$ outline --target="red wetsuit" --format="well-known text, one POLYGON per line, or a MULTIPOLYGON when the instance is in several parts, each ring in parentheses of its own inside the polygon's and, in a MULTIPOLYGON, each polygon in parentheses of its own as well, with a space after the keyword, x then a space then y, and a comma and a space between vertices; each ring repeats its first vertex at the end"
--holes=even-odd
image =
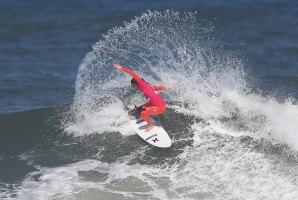
POLYGON ((124 67, 122 67, 121 70, 131 75, 133 78, 138 84, 138 88, 144 95, 148 100, 148 103, 141 106, 145 109, 145 110, 141 112, 141 115, 144 120, 149 124, 151 124, 151 121, 148 115, 158 115, 163 113, 166 109, 166 104, 162 97, 161 96, 157 91, 158 90, 163 90, 167 89, 163 86, 152 86, 148 83, 144 81, 144 80, 131 70, 124 67))

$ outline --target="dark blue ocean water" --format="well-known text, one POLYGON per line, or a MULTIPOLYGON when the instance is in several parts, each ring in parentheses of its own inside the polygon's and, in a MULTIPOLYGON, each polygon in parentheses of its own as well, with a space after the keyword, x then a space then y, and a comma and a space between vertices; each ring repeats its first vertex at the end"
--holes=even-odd
MULTIPOLYGON (((298 2, 293 0, 230 0, 226 1, 192 0, 109 0, 62 1, 58 0, 0 0, 0 198, 19 199, 241 199, 298 199, 298 169, 297 105, 298 97, 298 2), (173 33, 179 35, 176 42, 171 34, 167 35, 173 43, 157 45, 150 49, 150 42, 163 41, 163 37, 151 38, 142 31, 140 16, 149 21, 146 28, 158 27, 160 32, 166 32, 167 25, 154 26, 160 20, 177 25, 175 20, 167 19, 175 14, 161 11, 171 10, 181 12, 197 12, 196 19, 207 27, 222 57, 231 54, 243 63, 240 71, 235 72, 223 69, 208 71, 206 77, 196 77, 203 82, 188 82, 187 78, 181 79, 176 73, 174 78, 181 81, 181 88, 186 85, 193 86, 193 92, 184 94, 185 105, 175 99, 169 103, 169 107, 164 117, 159 120, 172 139, 173 147, 163 151, 148 145, 132 132, 123 134, 127 127, 123 125, 127 119, 124 109, 117 103, 109 105, 107 109, 97 108, 97 102, 106 102, 105 96, 96 96, 98 80, 88 79, 96 77, 98 69, 84 59, 88 52, 100 53, 98 41, 109 41, 105 35, 121 40, 126 36, 132 40, 132 53, 121 44, 131 44, 126 41, 119 45, 124 55, 133 55, 125 61, 151 60, 134 46, 143 42, 147 45, 143 50, 152 54, 157 61, 172 63, 166 57, 171 45, 183 41, 181 27, 175 27, 173 33), (223 80, 235 77, 234 92, 229 91, 229 85, 223 80), (135 32, 126 23, 136 18, 139 30, 135 32), (124 26, 127 32, 118 35, 110 29, 124 26), (87 85, 91 91, 79 90, 76 84, 87 85), (76 95, 77 100, 75 109, 70 109, 76 95), (200 88, 205 79, 209 88, 200 88), (212 73, 221 84, 213 82, 212 73), (158 10, 151 18, 145 15, 158 10), (241 87, 246 88, 249 92, 242 92, 241 87), (239 72, 243 69, 245 77, 239 72), (85 65, 91 69, 82 69, 85 65)), ((107 71, 111 71, 111 63, 100 62, 95 55, 91 60, 100 65, 107 64, 107 71)), ((117 52, 113 55, 121 57, 121 53, 117 52)), ((116 83, 112 82, 114 89, 118 87, 116 83)), ((193 42, 185 39, 189 46, 193 42)), ((180 51, 173 47, 175 53, 180 51)))
POLYGON ((225 45, 246 61, 248 69, 259 76, 257 86, 274 93, 277 90, 287 96, 291 95, 297 98, 298 54, 298 19, 297 1, 244 1, 170 1, 97 1, 93 0, 81 1, 43 1, 31 0, 27 1, 9 0, 0 0, 0 112, 11 112, 71 102, 74 94, 74 86, 78 66, 87 52, 91 51, 91 46, 101 38, 111 28, 122 25, 124 21, 129 21, 147 10, 163 10, 167 9, 197 11, 200 17, 213 23, 219 39, 225 45))

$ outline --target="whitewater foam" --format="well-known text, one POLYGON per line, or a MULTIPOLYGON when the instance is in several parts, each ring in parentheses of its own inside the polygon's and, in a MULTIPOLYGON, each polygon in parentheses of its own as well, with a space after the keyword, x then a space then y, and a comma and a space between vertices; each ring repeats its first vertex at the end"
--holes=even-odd
POLYGON ((290 173, 297 171, 297 166, 289 164, 275 157, 269 157, 262 153, 254 150, 248 145, 232 137, 223 137, 210 133, 197 132, 194 137, 195 143, 193 147, 185 147, 183 153, 179 154, 178 159, 173 165, 161 164, 155 164, 153 165, 129 164, 134 158, 145 156, 143 153, 138 153, 132 154, 114 163, 106 163, 95 160, 86 160, 71 164, 54 168, 43 168, 36 172, 30 173, 24 181, 19 189, 17 194, 19 199, 88 199, 96 196, 108 199, 195 199, 269 199, 273 200, 284 199, 294 199, 298 197, 297 188, 297 174, 290 173))
POLYGON ((117 100, 113 103, 105 105, 107 106, 102 107, 98 110, 91 112, 89 110, 82 116, 81 116, 80 120, 75 123, 69 124, 65 130, 70 133, 74 133, 77 136, 85 135, 90 134, 96 133, 98 134, 110 132, 119 132, 123 135, 129 135, 134 134, 133 129, 129 125, 129 117, 127 113, 124 109, 123 103, 119 100, 117 100))
MULTIPOLYGON (((216 99, 215 104, 211 101, 204 102, 200 101, 200 106, 203 107, 204 105, 206 110, 214 105, 218 109, 209 109, 209 116, 205 115, 204 119, 210 125, 201 127, 199 123, 192 126, 196 130, 208 129, 210 131, 234 136, 238 137, 243 135, 250 136, 254 138, 265 138, 273 143, 286 144, 298 151, 298 144, 297 142, 298 138, 296 134, 297 126, 298 107, 292 103, 292 101, 288 100, 282 103, 278 103, 275 99, 264 97, 254 94, 240 94, 234 91, 235 92, 225 93, 224 97, 216 99)), ((192 111, 191 114, 203 116, 197 109, 192 111)))

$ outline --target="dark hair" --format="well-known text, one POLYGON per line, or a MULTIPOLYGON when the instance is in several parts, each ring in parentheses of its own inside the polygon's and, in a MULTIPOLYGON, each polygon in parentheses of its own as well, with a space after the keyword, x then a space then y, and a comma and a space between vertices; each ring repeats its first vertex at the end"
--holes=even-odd
POLYGON ((131 84, 135 84, 138 85, 137 81, 133 78, 132 80, 131 78, 131 84))

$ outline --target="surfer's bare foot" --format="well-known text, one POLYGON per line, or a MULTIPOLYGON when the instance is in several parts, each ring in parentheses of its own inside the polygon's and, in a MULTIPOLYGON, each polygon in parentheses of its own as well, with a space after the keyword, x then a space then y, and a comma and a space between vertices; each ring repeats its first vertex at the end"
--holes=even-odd
POLYGON ((150 124, 146 127, 145 131, 148 132, 155 126, 151 124, 150 124))

